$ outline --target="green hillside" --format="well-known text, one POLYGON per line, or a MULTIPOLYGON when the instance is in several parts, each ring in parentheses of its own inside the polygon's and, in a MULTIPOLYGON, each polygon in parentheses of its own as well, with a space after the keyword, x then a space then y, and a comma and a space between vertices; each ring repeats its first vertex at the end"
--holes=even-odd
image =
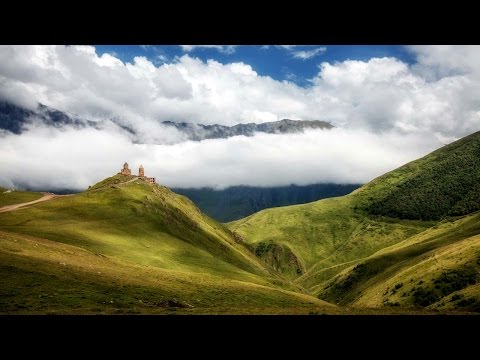
POLYGON ((437 220, 447 215, 465 215, 480 209, 480 131, 441 148, 422 158, 384 175, 374 180, 362 188, 360 192, 363 196, 365 201, 364 207, 369 213, 405 219, 437 220))
POLYGON ((109 311, 118 308, 123 311, 142 300, 145 305, 134 311, 145 312, 160 312, 171 307, 190 309, 184 302, 201 312, 235 312, 237 308, 253 309, 257 312, 272 312, 271 308, 290 308, 293 312, 332 306, 304 293, 301 288, 288 281, 259 259, 223 226, 200 212, 191 201, 159 185, 151 185, 141 180, 118 175, 105 180, 82 193, 58 198, 14 211, 0 213, 0 261, 2 277, 0 312, 40 312, 57 310, 61 312, 84 312, 109 311), (104 305, 105 298, 118 306, 104 305))
POLYGON ((443 221, 437 225, 409 239, 387 248, 347 269, 326 283, 319 286, 316 291, 322 299, 326 299, 334 303, 364 307, 392 306, 467 309, 480 312, 480 234, 480 212, 456 220, 452 219, 443 221))
MULTIPOLYGON (((387 269, 413 265, 424 256, 443 256, 444 246, 452 246, 480 233, 477 216, 458 218, 480 209, 480 187, 480 156, 480 133, 475 133, 376 179, 350 194, 342 197, 321 200, 313 203, 264 210, 243 219, 228 224, 229 228, 257 249, 272 248, 277 245, 290 250, 296 257, 295 262, 304 265, 296 274, 283 259, 283 265, 277 265, 277 269, 311 292, 328 301, 345 305, 378 306, 392 303, 409 306, 426 306, 423 301, 412 302, 413 293, 404 295, 402 300, 381 296, 374 301, 370 292, 374 283, 385 284, 387 269), (380 255, 386 248, 394 249, 401 244, 413 243, 424 236, 429 239, 412 247, 399 249, 388 255, 380 255), (445 234, 437 238, 439 228, 445 229, 445 234), (455 219, 455 226, 444 225, 455 219)), ((468 265, 469 281, 475 285, 478 272, 477 267, 468 265)), ((432 298, 443 298, 448 291, 438 291, 432 298)), ((390 284, 390 292, 398 284, 390 284)))
POLYGON ((187 260, 185 267, 200 268, 204 271, 215 272, 231 271, 238 274, 239 269, 265 276, 266 270, 260 264, 250 257, 246 249, 236 244, 234 238, 219 224, 205 216, 185 197, 179 196, 162 186, 152 186, 140 180, 118 185, 121 174, 102 182, 103 188, 96 185, 86 192, 53 200, 24 210, 2 214, 0 229, 51 239, 62 242, 87 246, 98 253, 103 253, 120 256, 147 264, 176 269, 177 265, 177 252, 182 252, 187 260), (206 254, 210 258, 218 257, 224 261, 218 264, 216 260, 196 262, 206 254), (139 245, 146 249, 152 249, 146 255, 139 245))
POLYGON ((435 223, 409 220, 394 220, 384 217, 368 216, 355 209, 358 200, 354 196, 348 195, 343 197, 327 199, 308 204, 268 209, 236 222, 228 223, 232 230, 238 234, 257 249, 266 243, 278 244, 291 250, 299 263, 305 264, 305 270, 295 274, 291 271, 284 273, 297 281, 300 285, 309 288, 329 278, 349 266, 351 262, 366 257, 387 246, 392 245, 428 228, 435 223))

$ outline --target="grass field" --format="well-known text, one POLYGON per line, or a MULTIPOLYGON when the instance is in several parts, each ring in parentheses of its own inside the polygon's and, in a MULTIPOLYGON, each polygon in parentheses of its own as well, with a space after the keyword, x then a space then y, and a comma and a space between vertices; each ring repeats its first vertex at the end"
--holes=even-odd
POLYGON ((15 204, 28 202, 36 200, 42 197, 44 194, 34 192, 14 190, 15 191, 10 191, 4 188, 0 188, 0 207, 11 205, 15 204))
POLYGON ((30 236, 0 232, 0 239, 0 313, 169 313, 174 312, 227 313, 250 312, 269 313, 283 311, 306 313, 313 311, 325 312, 333 307, 311 296, 244 281, 234 280, 228 277, 196 272, 168 270, 153 266, 148 266, 123 260, 113 256, 98 255, 88 249, 30 236))

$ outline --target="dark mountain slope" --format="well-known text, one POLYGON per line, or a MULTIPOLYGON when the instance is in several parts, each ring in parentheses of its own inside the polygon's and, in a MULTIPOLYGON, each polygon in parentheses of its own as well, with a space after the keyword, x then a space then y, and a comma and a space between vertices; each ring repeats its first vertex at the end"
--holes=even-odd
POLYGON ((190 188, 172 188, 175 192, 186 196, 190 199, 204 212, 210 216, 222 222, 227 222, 239 219, 266 208, 306 203, 325 198, 346 195, 360 186, 353 184, 313 184, 301 186, 294 185, 278 187, 263 187, 235 186, 220 190, 216 190, 209 188, 194 189, 190 188))
POLYGON ((380 177, 363 187, 359 193, 366 201, 365 209, 371 214, 408 219, 437 220, 448 215, 465 215, 480 209, 480 131, 443 147, 420 159, 410 163, 380 177))

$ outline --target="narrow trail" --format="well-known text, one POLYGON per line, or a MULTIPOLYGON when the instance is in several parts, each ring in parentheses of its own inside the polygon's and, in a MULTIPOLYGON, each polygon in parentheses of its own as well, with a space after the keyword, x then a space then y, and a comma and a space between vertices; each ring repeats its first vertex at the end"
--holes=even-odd
POLYGON ((48 193, 42 193, 45 195, 41 198, 33 201, 22 203, 5 206, 0 208, 0 213, 4 212, 13 211, 23 207, 31 205, 42 202, 51 200, 55 198, 69 196, 73 196, 71 195, 59 195, 48 193))
MULTIPOLYGON (((76 194, 60 195, 44 192, 41 194, 45 195, 42 198, 29 202, 22 203, 9 205, 8 206, 0 207, 0 213, 5 212, 13 211, 28 206, 38 203, 51 200, 57 198, 61 197, 72 196, 76 194)), ((114 185, 122 185, 130 183, 139 179, 140 178, 136 177, 130 180, 120 183, 114 185)), ((107 187, 111 186, 111 184, 109 184, 93 190, 88 191, 93 192, 101 190, 107 187)))

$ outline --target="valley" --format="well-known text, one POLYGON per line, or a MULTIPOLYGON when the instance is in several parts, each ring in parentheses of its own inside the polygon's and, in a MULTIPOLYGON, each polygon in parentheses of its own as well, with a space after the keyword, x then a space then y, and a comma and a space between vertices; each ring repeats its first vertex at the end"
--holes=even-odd
POLYGON ((478 157, 480 153, 480 133, 475 133, 380 177, 348 195, 307 204, 264 210, 241 220, 229 223, 229 228, 244 238, 257 249, 267 243, 290 250, 298 263, 304 264, 304 271, 284 271, 292 280, 320 298, 335 304, 378 308, 387 306, 441 308, 467 308, 478 312, 480 297, 478 282, 480 268, 479 253, 476 246, 480 229, 477 210, 478 202, 473 200, 478 193, 476 189, 480 176, 478 169, 478 157), (401 213, 396 209, 408 209, 401 213))

